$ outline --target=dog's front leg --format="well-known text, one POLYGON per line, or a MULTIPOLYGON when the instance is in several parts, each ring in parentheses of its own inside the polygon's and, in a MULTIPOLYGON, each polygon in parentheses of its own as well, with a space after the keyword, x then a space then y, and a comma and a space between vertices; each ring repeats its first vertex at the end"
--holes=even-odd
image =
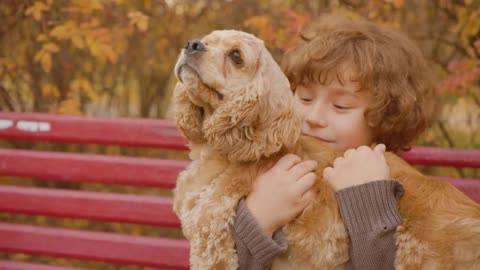
POLYGON ((188 230, 192 235, 190 242, 190 263, 192 269, 238 269, 238 260, 230 227, 233 222, 234 213, 239 198, 226 195, 218 196, 217 187, 216 183, 214 183, 204 190, 199 195, 196 204, 189 213, 188 222, 193 226, 188 230))

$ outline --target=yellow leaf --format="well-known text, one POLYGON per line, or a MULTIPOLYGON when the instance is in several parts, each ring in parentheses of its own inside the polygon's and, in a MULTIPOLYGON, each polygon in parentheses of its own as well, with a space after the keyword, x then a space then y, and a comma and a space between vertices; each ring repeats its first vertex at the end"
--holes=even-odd
POLYGON ((83 92, 89 99, 94 100, 98 100, 99 96, 95 92, 89 80, 88 80, 84 78, 78 78, 71 82, 70 86, 73 91, 78 93, 83 92))
POLYGON ((50 73, 52 64, 51 54, 46 52, 42 55, 41 60, 42 68, 46 73, 50 73))
POLYGON ((136 12, 132 12, 128 13, 128 18, 130 19, 130 23, 131 25, 135 25, 140 31, 146 31, 148 28, 148 23, 149 17, 138 11, 134 11, 136 12))
POLYGON ((59 39, 67 39, 78 32, 78 28, 75 22, 71 20, 70 20, 65 23, 57 26, 53 28, 50 32, 50 36, 55 37, 59 39))
POLYGON ((41 50, 37 52, 34 57, 34 61, 37 62, 41 62, 42 57, 43 57, 44 52, 45 51, 41 50))
POLYGON ((87 0, 89 1, 81 0, 73 0, 71 1, 73 5, 79 8, 79 10, 85 13, 89 13, 95 10, 101 10, 103 7, 101 2, 104 0, 87 0))
POLYGON ((29 15, 33 15, 34 19, 38 21, 41 20, 42 14, 42 12, 48 10, 48 8, 43 2, 37 1, 36 1, 33 6, 31 6, 27 9, 25 14, 28 16, 29 15))
POLYGON ((99 98, 97 94, 95 92, 89 80, 86 79, 82 79, 81 82, 81 84, 85 94, 92 100, 98 100, 99 98))
POLYGON ((49 43, 44 44, 42 50, 44 50, 50 52, 57 52, 59 51, 59 47, 54 43, 51 42, 49 43))
POLYGON ((97 28, 95 29, 94 29, 88 33, 94 37, 110 36, 109 30, 106 28, 97 28))
POLYGON ((80 115, 82 114, 80 109, 81 105, 79 101, 73 98, 69 98, 61 102, 59 108, 57 109, 57 113, 64 114, 69 114, 80 115))
POLYGON ((101 56, 102 48, 101 44, 95 41, 93 41, 89 44, 89 48, 92 55, 97 57, 101 56))
POLYGON ((40 34, 37 38, 36 40, 39 42, 46 42, 48 40, 48 36, 44 34, 40 34))
POLYGON ((148 20, 142 19, 143 20, 139 20, 137 24, 137 27, 140 29, 138 30, 145 31, 148 29, 148 20))
POLYGON ((41 91, 43 96, 46 97, 50 97, 59 98, 60 96, 60 92, 58 88, 55 85, 48 83, 47 84, 43 84, 42 87, 41 91))
POLYGON ((85 42, 88 47, 90 47, 93 43, 94 45, 95 40, 92 36, 88 35, 85 37, 85 42))
POLYGON ((85 45, 82 37, 78 35, 76 35, 72 37, 72 41, 73 45, 77 48, 82 49, 86 46, 83 45, 85 45))

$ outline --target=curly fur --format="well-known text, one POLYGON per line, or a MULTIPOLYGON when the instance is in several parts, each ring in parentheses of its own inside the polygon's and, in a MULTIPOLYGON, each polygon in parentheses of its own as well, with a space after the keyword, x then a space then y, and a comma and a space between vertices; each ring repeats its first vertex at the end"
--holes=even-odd
MULTIPOLYGON (((299 120, 293 112, 293 99, 288 81, 260 40, 249 34, 236 31, 216 31, 201 39, 207 50, 200 52, 181 53, 175 70, 181 80, 175 88, 175 118, 178 129, 190 142, 192 164, 180 174, 174 192, 174 210, 180 218, 184 235, 190 242, 190 263, 192 269, 237 269, 238 261, 231 232, 236 206, 240 198, 247 195, 261 168, 275 162, 286 153, 294 153, 304 159, 315 159, 318 163, 316 188, 319 195, 299 216, 284 227, 289 246, 286 253, 275 259, 272 269, 344 269, 344 264, 349 258, 348 251, 349 239, 341 218, 332 188, 321 177, 323 169, 331 164, 339 154, 313 138, 300 136, 299 120), (229 53, 233 48, 241 51, 244 62, 241 66, 229 59, 229 53)), ((391 170, 392 178, 401 180, 406 191, 400 202, 400 208, 404 223, 397 229, 396 238, 397 247, 396 268, 401 269, 480 269, 480 206, 471 200, 448 183, 422 175, 393 153, 387 153, 386 157, 391 170)))

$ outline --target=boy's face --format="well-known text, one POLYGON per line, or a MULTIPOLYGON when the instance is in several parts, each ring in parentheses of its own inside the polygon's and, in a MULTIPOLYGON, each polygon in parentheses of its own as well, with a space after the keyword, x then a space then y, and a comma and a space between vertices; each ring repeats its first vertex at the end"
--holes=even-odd
POLYGON ((359 91, 360 88, 359 83, 351 80, 353 74, 351 69, 345 68, 342 72, 338 72, 342 79, 343 84, 336 78, 328 85, 324 85, 317 83, 311 83, 304 85, 298 85, 295 94, 295 107, 302 117, 302 133, 316 138, 325 142, 337 150, 343 151, 363 145, 368 145, 372 143, 372 132, 364 115, 369 101, 367 91, 359 91))

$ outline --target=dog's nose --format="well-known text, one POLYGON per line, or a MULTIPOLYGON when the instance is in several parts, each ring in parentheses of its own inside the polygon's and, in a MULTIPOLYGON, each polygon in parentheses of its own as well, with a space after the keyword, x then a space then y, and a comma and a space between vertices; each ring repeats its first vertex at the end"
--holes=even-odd
POLYGON ((184 49, 185 49, 185 53, 191 53, 199 51, 206 51, 206 48, 204 44, 199 40, 191 40, 187 42, 184 49))

